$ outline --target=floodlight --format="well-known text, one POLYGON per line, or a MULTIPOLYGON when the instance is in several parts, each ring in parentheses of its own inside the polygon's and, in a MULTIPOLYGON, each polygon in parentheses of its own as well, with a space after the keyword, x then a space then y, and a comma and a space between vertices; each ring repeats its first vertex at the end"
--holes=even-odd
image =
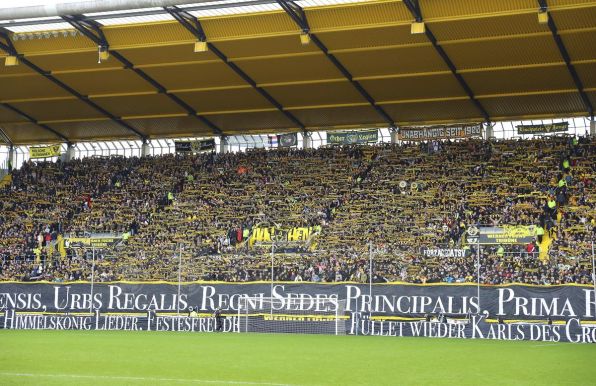
POLYGON ((425 33, 425 23, 423 22, 415 22, 411 24, 411 34, 420 34, 425 33))
POLYGON ((300 40, 302 45, 306 45, 310 43, 311 39, 309 34, 306 32, 304 32, 300 34, 300 40))
POLYGON ((10 55, 12 56, 7 56, 5 59, 5 66, 15 66, 19 64, 19 61, 17 56, 14 56, 10 55))
POLYGON ((103 46, 98 46, 98 63, 102 63, 102 61, 106 61, 108 60, 110 55, 107 47, 103 46))
POLYGON ((541 24, 547 24, 549 20, 549 15, 547 10, 545 9, 540 9, 538 13, 538 22, 541 24))
POLYGON ((208 45, 206 41, 196 41, 194 45, 194 52, 196 53, 203 52, 207 52, 208 50, 208 45))

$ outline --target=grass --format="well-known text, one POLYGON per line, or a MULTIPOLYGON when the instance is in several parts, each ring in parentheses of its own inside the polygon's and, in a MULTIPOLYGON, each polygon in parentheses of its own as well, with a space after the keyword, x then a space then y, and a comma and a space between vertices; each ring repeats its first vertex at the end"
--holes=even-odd
POLYGON ((458 340, 418 338, 252 334, 213 334, 157 332, 87 331, 44 331, 0 330, 0 385, 167 385, 235 384, 240 385, 465 385, 592 385, 596 382, 596 345, 520 341, 458 340))

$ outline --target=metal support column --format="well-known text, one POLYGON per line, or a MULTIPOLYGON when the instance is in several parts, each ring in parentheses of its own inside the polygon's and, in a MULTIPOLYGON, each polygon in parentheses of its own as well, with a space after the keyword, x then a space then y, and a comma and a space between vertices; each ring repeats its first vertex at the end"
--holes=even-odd
POLYGON ((229 146, 227 138, 227 136, 221 136, 220 139, 219 153, 221 154, 225 154, 229 152, 229 146))
POLYGON ((391 144, 397 144, 399 140, 398 132, 396 129, 392 129, 391 128, 390 133, 391 144))
POLYGON ((15 150, 14 145, 11 144, 9 147, 8 164, 8 170, 9 172, 12 171, 13 165, 15 165, 14 156, 15 150))
POLYGON ((271 282, 270 295, 271 299, 270 310, 272 316, 273 310, 273 301, 274 281, 274 260, 275 246, 275 242, 272 238, 271 253, 271 282))
POLYGON ((96 247, 92 246, 92 262, 91 275, 90 296, 90 313, 93 314, 93 306, 94 288, 95 268, 95 248, 96 247))
POLYGON ((150 155, 150 148, 148 140, 144 140, 142 143, 141 152, 141 157, 146 157, 150 155))
POLYGON ((370 298, 369 307, 369 311, 372 316, 373 306, 373 294, 372 290, 373 276, 373 249, 372 251, 373 246, 372 241, 369 241, 369 294, 370 298))
POLYGON ((75 152, 74 145, 75 144, 69 143, 68 142, 64 160, 66 161, 70 161, 74 159, 75 152))
POLYGON ((480 295, 480 241, 478 241, 477 246, 477 292, 478 310, 478 314, 481 314, 480 295))
POLYGON ((305 131, 302 133, 303 139, 303 149, 309 149, 313 147, 312 144, 312 133, 305 131))
POLYGON ((489 139, 494 137, 494 124, 493 124, 490 122, 486 122, 484 126, 485 130, 485 140, 489 140, 489 139))
POLYGON ((594 236, 592 236, 592 281, 594 284, 594 300, 596 303, 596 266, 593 264, 596 262, 594 256, 594 236))
POLYGON ((177 314, 179 317, 180 313, 180 306, 181 286, 181 282, 182 256, 182 243, 180 243, 180 246, 178 260, 179 265, 178 266, 178 280, 177 297, 176 304, 177 314))

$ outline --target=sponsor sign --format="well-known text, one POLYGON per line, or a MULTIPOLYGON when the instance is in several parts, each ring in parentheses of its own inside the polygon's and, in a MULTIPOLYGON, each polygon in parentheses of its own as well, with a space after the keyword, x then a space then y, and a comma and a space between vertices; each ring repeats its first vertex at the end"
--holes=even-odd
POLYGON ((374 143, 378 142, 378 129, 373 129, 371 130, 356 131, 346 132, 327 132, 327 143, 329 144, 344 145, 355 144, 374 143))
POLYGON ((46 146, 40 147, 29 147, 29 154, 31 159, 49 158, 61 155, 61 147, 60 143, 55 145, 46 146))
POLYGON ((190 141, 175 141, 175 152, 180 153, 197 153, 202 152, 211 151, 215 150, 215 139, 206 139, 208 140, 190 141))
POLYGON ((529 244, 535 237, 535 226, 524 226, 504 225, 499 227, 473 227, 468 230, 466 240, 469 244, 529 244))
POLYGON ((398 136, 399 140, 406 141, 423 141, 434 140, 455 139, 459 139, 475 137, 482 137, 482 124, 469 124, 467 125, 445 125, 422 127, 403 127, 399 129, 398 136))
POLYGON ((542 134, 560 132, 568 132, 568 122, 558 122, 556 123, 547 124, 527 125, 520 125, 516 126, 517 128, 518 134, 542 134))

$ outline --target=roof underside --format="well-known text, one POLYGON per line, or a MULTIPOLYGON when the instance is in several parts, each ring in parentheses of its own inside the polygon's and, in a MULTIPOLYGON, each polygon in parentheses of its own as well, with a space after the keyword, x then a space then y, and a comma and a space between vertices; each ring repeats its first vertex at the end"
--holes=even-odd
MULTIPOLYGON (((538 0, 420 0, 420 7, 427 25, 492 121, 588 115, 585 105, 548 26, 537 22, 538 0)), ((483 115, 425 35, 409 33, 414 18, 402 0, 360 2, 304 9, 312 31, 397 125, 484 121, 483 115)), ((284 11, 273 11, 199 18, 208 40, 278 102, 309 130, 388 126, 381 116, 315 44, 301 45, 299 28, 284 11)), ((103 31, 111 47, 160 84, 227 135, 297 130, 298 126, 212 52, 193 53, 194 36, 176 21, 165 20, 157 22, 103 26, 103 31)), ((17 52, 36 65, 147 137, 210 136, 215 131, 113 57, 98 64, 97 46, 82 34, 58 33, 30 39, 20 33, 11 36, 17 52)), ((72 141, 134 138, 138 135, 22 64, 12 67, 0 66, 0 126, 15 145, 60 141, 56 134, 38 125, 45 125, 72 141), (31 117, 37 124, 6 107, 6 103, 31 117)), ((596 0, 549 0, 549 11, 589 100, 596 103, 596 0)), ((0 51, 0 63, 7 53, 0 51)))

